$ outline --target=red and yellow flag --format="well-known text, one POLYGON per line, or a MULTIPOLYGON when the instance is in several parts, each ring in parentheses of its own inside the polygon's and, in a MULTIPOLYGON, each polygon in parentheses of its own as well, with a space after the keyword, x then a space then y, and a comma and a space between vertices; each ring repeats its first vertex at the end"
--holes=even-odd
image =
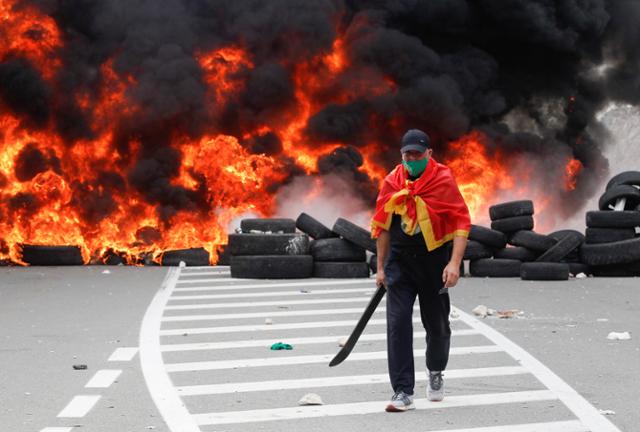
POLYGON ((386 176, 376 202, 376 210, 371 223, 372 237, 377 238, 382 230, 389 230, 394 213, 400 215, 403 225, 403 230, 409 235, 414 235, 418 226, 423 235, 428 250, 432 251, 457 236, 468 237, 470 226, 470 217, 468 208, 458 188, 450 169, 444 165, 430 158, 425 171, 419 178, 414 181, 409 180, 406 170, 401 163, 386 176))

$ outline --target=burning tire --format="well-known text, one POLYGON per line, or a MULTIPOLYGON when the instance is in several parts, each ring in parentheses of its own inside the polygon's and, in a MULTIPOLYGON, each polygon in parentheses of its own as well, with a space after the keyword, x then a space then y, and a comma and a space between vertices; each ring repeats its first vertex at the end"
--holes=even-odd
POLYGON ((523 262, 535 261, 535 259, 539 256, 538 252, 528 249, 524 247, 507 247, 502 249, 495 251, 494 254, 494 258, 503 259, 517 260, 523 262))
POLYGON ((245 233, 241 234, 230 234, 229 238, 228 248, 232 256, 233 255, 305 255, 309 254, 309 237, 305 234, 260 234, 245 233))
POLYGON ((375 240, 371 238, 371 233, 364 229, 342 218, 338 218, 331 230, 345 239, 350 241, 361 247, 374 253, 376 253, 376 244, 375 240))
POLYGON ((532 216, 534 213, 533 201, 529 200, 522 200, 520 201, 515 201, 503 203, 491 206, 489 210, 490 219, 493 221, 501 219, 523 216, 532 216))
POLYGON ((506 235, 502 232, 491 229, 481 226, 475 225, 471 225, 471 228, 468 239, 478 242, 495 249, 501 249, 505 247, 507 242, 506 235))
POLYGON ((365 262, 315 262, 314 265, 313 276, 317 278, 369 278, 369 265, 365 262))
POLYGON ((626 171, 616 175, 610 179, 606 186, 606 190, 608 190, 615 186, 620 185, 631 185, 640 186, 640 171, 626 171))
POLYGON ((483 277, 520 277, 520 272, 521 262, 517 260, 503 259, 481 259, 479 260, 471 261, 469 270, 472 276, 483 277))
POLYGON ((312 241, 310 247, 310 252, 315 261, 332 262, 366 262, 366 251, 361 247, 344 239, 336 238, 330 238, 312 241))
POLYGON ((540 252, 545 252, 555 245, 558 242, 554 238, 528 230, 522 230, 514 233, 509 239, 509 243, 515 246, 527 247, 528 249, 540 252))
POLYGON ((553 280, 568 280, 569 276, 569 265, 565 263, 543 262, 531 262, 522 264, 520 276, 524 280, 552 281, 553 280))
POLYGON ((321 239, 337 237, 337 235, 327 227, 316 219, 305 213, 301 213, 297 219, 295 223, 296 227, 301 231, 307 234, 311 237, 316 240, 321 239))
POLYGON ((635 228, 586 228, 585 234, 586 234, 585 242, 588 244, 597 244, 613 242, 631 239, 635 237, 635 228))
POLYGON ((553 246, 536 259, 537 262, 559 262, 566 257, 573 251, 579 248, 582 243, 582 236, 579 236, 571 234, 567 234, 553 246))
POLYGON ((231 276, 233 278, 266 279, 295 279, 312 277, 313 269, 313 257, 310 255, 262 255, 260 256, 232 256, 230 264, 231 276))
POLYGON ((633 210, 640 202, 640 190, 633 186, 627 185, 614 185, 600 197, 598 205, 600 210, 609 210, 610 206, 615 205, 617 200, 625 198, 626 202, 624 208, 626 210, 633 210))
POLYGON ((485 258, 489 258, 493 256, 493 250, 487 246, 477 241, 472 240, 468 240, 466 248, 464 253, 463 260, 471 260, 473 261, 485 258))
POLYGON ((523 230, 532 230, 534 226, 534 221, 532 216, 517 216, 513 217, 505 218, 495 220, 491 222, 491 228, 498 231, 508 234, 523 230))
POLYGON ((582 262, 591 266, 603 266, 629 263, 640 260, 640 236, 633 239, 601 244, 583 244, 580 251, 580 257, 582 262))
POLYGON ((252 231, 279 233, 295 233, 296 226, 294 220, 283 218, 255 218, 253 219, 242 219, 240 229, 245 233, 249 233, 252 231))
POLYGON ((32 245, 25 244, 21 246, 22 261, 34 266, 54 266, 83 265, 84 263, 79 246, 54 246, 32 245))
POLYGON ((590 211, 586 213, 586 226, 592 228, 633 228, 640 225, 640 212, 636 211, 590 211))
POLYGON ((173 250, 165 251, 161 256, 161 266, 178 266, 182 260, 187 266, 208 266, 210 262, 210 257, 208 252, 203 248, 193 248, 189 249, 173 250))

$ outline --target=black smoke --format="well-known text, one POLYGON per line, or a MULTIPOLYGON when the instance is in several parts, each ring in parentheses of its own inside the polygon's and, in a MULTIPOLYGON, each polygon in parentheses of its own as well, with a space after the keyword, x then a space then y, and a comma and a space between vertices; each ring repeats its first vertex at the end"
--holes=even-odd
MULTIPOLYGON (((431 135, 439 160, 451 154, 447 143, 477 129, 487 134, 487 149, 514 156, 571 154, 585 166, 574 193, 562 197, 568 212, 593 194, 594 185, 607 174, 607 161, 602 157, 603 136, 594 115, 610 101, 640 103, 640 3, 632 0, 316 0, 231 1, 227 0, 25 0, 21 4, 32 5, 54 18, 62 33, 64 48, 56 53, 64 64, 54 79, 47 82, 27 60, 11 56, 0 59, 0 109, 15 113, 27 126, 43 127, 51 122, 69 147, 98 135, 90 111, 79 107, 76 96, 82 93, 97 99, 104 84, 99 68, 109 59, 119 77, 131 77, 135 82, 126 93, 127 106, 135 109, 109 126, 116 131, 114 144, 127 178, 96 175, 96 183, 107 182, 96 196, 94 182, 75 185, 75 200, 86 204, 86 219, 96 222, 116 206, 110 195, 130 188, 141 193, 167 221, 179 211, 207 211, 214 204, 205 202, 204 182, 196 192, 171 183, 179 173, 181 155, 170 139, 177 134, 194 137, 211 132, 233 134, 252 152, 275 155, 283 149, 278 127, 283 118, 298 110, 295 75, 300 65, 331 50, 336 38, 341 37, 349 65, 313 98, 323 102, 307 122, 301 146, 312 148, 330 143, 345 146, 319 159, 318 170, 323 175, 341 175, 356 184, 368 202, 376 185, 361 171, 362 157, 358 149, 373 143, 384 147, 375 161, 388 169, 398 162, 398 139, 407 128, 420 127, 431 135), (214 99, 195 56, 228 45, 241 46, 249 52, 254 67, 241 70, 236 79, 243 84, 241 91, 224 101, 214 99), (355 89, 375 80, 394 83, 386 91, 355 89), (273 132, 244 135, 264 124, 272 125, 273 132), (348 100, 333 100, 335 94, 350 94, 348 100), (132 140, 142 145, 134 152, 132 140)), ((57 165, 41 150, 29 150, 22 158, 17 173, 23 179, 57 165)), ((12 208, 32 208, 26 196, 11 201, 12 208)), ((302 171, 290 159, 288 180, 302 171)))

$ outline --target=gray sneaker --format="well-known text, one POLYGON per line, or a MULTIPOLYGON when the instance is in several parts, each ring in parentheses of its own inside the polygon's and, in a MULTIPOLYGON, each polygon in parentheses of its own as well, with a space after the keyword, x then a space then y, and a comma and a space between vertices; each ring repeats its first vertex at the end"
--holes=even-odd
POLYGON ((394 394, 391 400, 387 406, 385 410, 388 412, 402 412, 415 409, 413 402, 413 398, 402 391, 399 391, 394 394))
POLYGON ((444 387, 443 376, 441 371, 428 371, 427 397, 429 401, 442 401, 444 397, 444 387))

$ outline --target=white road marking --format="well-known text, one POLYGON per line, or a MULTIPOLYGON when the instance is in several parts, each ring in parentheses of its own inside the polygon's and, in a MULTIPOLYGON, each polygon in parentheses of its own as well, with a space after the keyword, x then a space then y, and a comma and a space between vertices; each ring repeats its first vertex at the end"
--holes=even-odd
MULTIPOLYGON (((184 344, 168 344, 159 346, 162 352, 196 351, 203 350, 230 349, 256 347, 268 347, 273 343, 274 339, 253 340, 239 340, 220 342, 186 343, 184 344)), ((287 343, 294 345, 334 343, 337 347, 339 336, 322 336, 318 337, 287 338, 287 343)), ((375 333, 373 334, 365 334, 360 337, 358 341, 377 341, 386 340, 387 333, 375 333)), ((472 329, 465 329, 461 330, 454 330, 451 335, 456 337, 472 335, 476 335, 480 333, 472 329)), ((414 339, 420 339, 425 337, 425 331, 414 331, 414 339)))
MULTIPOLYGON (((238 368, 294 365, 318 363, 327 363, 335 356, 335 352, 331 354, 298 356, 280 356, 265 358, 255 358, 213 361, 175 363, 165 364, 166 372, 185 372, 211 370, 233 369, 238 368)), ((454 347, 450 349, 450 355, 459 355, 478 354, 502 352, 502 348, 495 345, 483 345, 477 346, 454 347)), ((374 360, 380 360, 388 358, 386 350, 384 351, 379 351, 359 353, 352 353, 349 357, 349 361, 374 360)), ((418 358, 426 356, 424 350, 414 350, 414 357, 418 358)))
POLYGON ((95 405, 99 401, 101 397, 100 395, 80 395, 74 397, 68 404, 57 416, 59 418, 80 418, 85 416, 95 405))
POLYGON ((120 375, 122 372, 122 370, 98 370, 89 382, 85 386, 85 388, 107 388, 111 386, 120 375))
POLYGON ((220 271, 216 272, 185 272, 184 269, 181 273, 181 277, 192 276, 217 276, 221 275, 222 276, 227 276, 231 274, 228 271, 224 272, 220 271))
POLYGON ((217 303, 210 303, 170 305, 166 306, 164 310, 188 310, 209 309, 232 308, 247 308, 254 307, 277 306, 305 305, 322 304, 362 303, 370 301, 370 299, 366 297, 362 297, 352 298, 348 298, 317 299, 301 300, 273 301, 259 302, 239 302, 217 303))
POLYGON ((179 280, 176 282, 176 286, 202 283, 221 282, 229 282, 237 280, 233 278, 228 278, 224 277, 226 278, 218 278, 196 279, 185 279, 179 280))
MULTIPOLYGON (((281 421, 289 419, 312 418, 332 416, 379 413, 389 401, 379 401, 313 406, 284 408, 251 410, 199 414, 193 415, 199 425, 215 425, 273 421, 281 421)), ((431 402, 425 399, 417 399, 413 401, 418 410, 451 408, 456 407, 483 406, 490 405, 553 400, 558 398, 553 392, 546 390, 530 391, 450 396, 439 402, 431 402)))
POLYGON ((41 429, 40 432, 71 432, 73 428, 74 427, 48 427, 41 429))
POLYGON ((138 351, 138 347, 126 347, 124 348, 117 348, 112 354, 107 361, 113 362, 114 361, 130 361, 134 358, 138 351))
MULTIPOLYGON (((237 285, 227 284, 219 286, 200 287, 178 288, 173 289, 175 292, 196 291, 216 291, 223 290, 246 289, 279 288, 295 287, 326 286, 338 286, 366 284, 371 285, 372 281, 368 279, 360 279, 356 280, 334 280, 318 281, 314 280, 303 283, 292 282, 280 283, 258 284, 239 284, 237 285)), ((373 286, 371 289, 374 290, 373 286)))
POLYGON ((474 318, 470 315, 456 308, 451 308, 458 312, 461 320, 472 328, 479 330, 485 336, 494 343, 504 348, 509 355, 533 373, 537 379, 558 396, 561 401, 591 430, 601 432, 621 432, 616 426, 599 413, 599 411, 565 382, 537 359, 496 330, 474 318))
POLYGON ((210 266, 190 266, 182 268, 181 267, 181 272, 182 274, 186 274, 190 271, 208 270, 212 272, 218 271, 225 272, 229 272, 230 270, 230 266, 226 266, 218 265, 213 266, 209 265, 210 266))
MULTIPOLYGON (((389 374, 379 374, 301 379, 266 381, 233 383, 225 384, 181 386, 176 388, 181 396, 224 394, 240 392, 252 392, 294 389, 361 385, 383 383, 387 383, 389 379, 389 374)), ((446 380, 462 378, 517 375, 530 373, 524 368, 517 366, 509 366, 507 367, 496 367, 450 370, 445 371, 446 380)), ((416 381, 427 381, 426 372, 418 372, 416 376, 416 381)))
MULTIPOLYGON (((328 321, 306 322, 291 323, 275 324, 223 326, 209 327, 185 328, 169 329, 160 330, 160 336, 174 336, 204 334, 231 333, 238 332, 250 332, 280 330, 324 328, 335 327, 355 327, 356 321, 352 320, 342 320, 340 321, 328 321)), ((368 322, 367 327, 379 325, 386 325, 386 318, 382 319, 372 319, 368 322)), ((417 317, 412 320, 413 324, 421 323, 420 317, 417 317)))
POLYGON ((590 430, 584 426, 581 422, 574 420, 570 421, 563 421, 539 423, 519 424, 515 424, 496 426, 459 429, 450 429, 430 432, 589 432, 590 430))
POLYGON ((171 296, 170 301, 187 300, 223 299, 238 298, 253 298, 268 297, 291 296, 303 296, 324 295, 347 294, 360 292, 362 293, 369 292, 374 293, 375 289, 371 287, 365 288, 355 288, 311 291, 307 293, 305 293, 298 291, 285 291, 269 292, 247 293, 219 294, 195 295, 191 295, 171 296))
MULTIPOLYGON (((212 321, 238 319, 277 317, 312 316, 352 314, 361 314, 364 308, 360 307, 358 308, 317 309, 296 311, 280 311, 278 312, 270 311, 247 313, 225 314, 203 315, 181 315, 163 316, 162 321, 165 322, 204 321, 212 321)), ((386 311, 386 307, 378 307, 375 312, 377 315, 386 311)))
POLYGON ((180 267, 170 269, 161 288, 154 297, 146 312, 142 322, 140 333, 140 364, 150 394, 160 413, 164 419, 170 431, 175 432, 200 432, 200 429, 185 407, 172 384, 171 380, 165 370, 159 346, 159 330, 162 313, 176 281, 180 274, 180 267))

